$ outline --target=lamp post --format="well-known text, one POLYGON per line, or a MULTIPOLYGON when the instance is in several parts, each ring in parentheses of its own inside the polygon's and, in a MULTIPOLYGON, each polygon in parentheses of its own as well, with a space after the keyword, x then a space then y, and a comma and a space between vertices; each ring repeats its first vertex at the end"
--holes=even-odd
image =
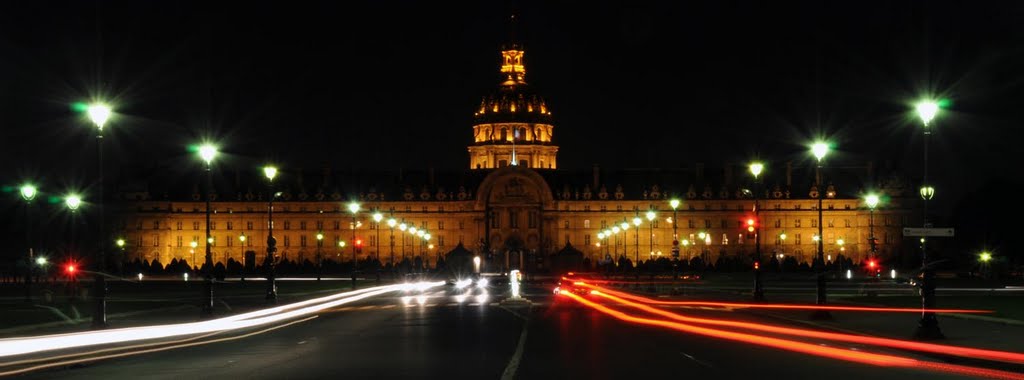
POLYGON ((106 269, 106 257, 104 248, 107 243, 104 228, 104 200, 103 149, 103 128, 113 112, 110 107, 101 103, 95 103, 88 106, 87 113, 89 118, 97 128, 97 173, 98 195, 97 211, 98 215, 97 258, 97 268, 94 275, 95 308, 92 320, 92 328, 102 328, 106 326, 106 306, 105 301, 107 289, 103 273, 106 269))
MULTIPOLYGON (((77 211, 81 204, 81 199, 68 201, 69 196, 65 198, 65 205, 70 212, 69 219, 70 224, 69 231, 69 240, 67 252, 68 256, 68 260, 73 267, 77 263, 77 259, 75 258, 75 254, 78 250, 76 230, 77 228, 77 211)), ((71 290, 72 298, 77 289, 73 288, 78 285, 75 281, 67 285, 72 286, 71 290)), ((69 276, 68 279, 70 281, 78 279, 74 276, 69 276)))
MULTIPOLYGON (((704 231, 700 231, 697 236, 700 241, 704 243, 704 244, 701 248, 700 256, 702 260, 703 266, 706 271, 707 264, 707 256, 706 252, 707 246, 707 239, 711 236, 704 231)), ((693 243, 696 245, 696 242, 693 243)))
POLYGON ((654 236, 653 231, 653 222, 656 217, 656 213, 652 210, 648 210, 645 216, 648 221, 649 225, 649 260, 653 259, 654 254, 653 247, 654 236))
POLYGON ((273 166, 265 166, 263 169, 264 176, 268 179, 268 188, 269 192, 268 203, 268 229, 266 255, 264 263, 267 279, 267 286, 265 299, 271 303, 276 302, 277 296, 275 264, 276 240, 273 235, 273 201, 276 196, 273 186, 273 179, 277 176, 278 169, 273 166))
MULTIPOLYGON (((815 261, 817 289, 816 296, 816 304, 823 305, 827 303, 826 295, 825 262, 823 248, 823 233, 822 186, 821 175, 822 161, 829 150, 828 144, 821 142, 817 142, 812 145, 811 152, 817 160, 817 174, 816 178, 818 219, 817 223, 818 227, 817 253, 815 261)), ((828 311, 819 309, 812 314, 812 318, 819 319, 830 319, 831 315, 828 311)))
POLYGON ((680 255, 679 250, 679 239, 677 229, 678 222, 677 215, 677 209, 680 204, 680 200, 673 198, 669 203, 673 210, 672 225, 673 229, 672 250, 672 256, 673 280, 677 279, 677 272, 678 260, 680 255))
POLYGON ((393 271, 395 265, 394 258, 395 260, 394 251, 394 229, 397 223, 397 221, 393 218, 389 218, 387 222, 390 232, 390 261, 389 259, 393 271))
POLYGON ((779 269, 781 270, 782 266, 782 262, 781 258, 783 255, 785 248, 785 240, 787 239, 787 235, 783 230, 783 232, 779 234, 780 245, 782 246, 781 250, 782 250, 777 257, 779 260, 779 269))
POLYGON ((118 260, 120 264, 119 267, 119 275, 124 278, 123 268, 124 270, 125 254, 125 247, 126 241, 122 238, 118 238, 115 242, 119 250, 120 256, 120 260, 118 260))
POLYGON ((245 234, 241 233, 239 236, 240 245, 243 252, 242 261, 242 268, 240 271, 240 280, 243 281, 245 280, 246 253, 246 242, 247 238, 245 234))
MULTIPOLYGON (((418 249, 417 254, 425 256, 424 257, 424 261, 428 261, 429 259, 428 255, 422 255, 424 254, 423 247, 424 245, 422 240, 421 240, 419 245, 417 249, 418 249)), ((420 229, 416 231, 416 235, 415 236, 422 239, 422 237, 426 234, 425 230, 420 229)))
POLYGON ((404 223, 400 223, 399 226, 400 233, 402 240, 401 253, 403 261, 404 261, 406 257, 405 252, 405 232, 408 228, 408 226, 404 223))
POLYGON ((356 289, 356 269, 357 263, 356 250, 358 243, 356 240, 356 221, 357 215, 360 210, 360 204, 356 202, 349 202, 348 209, 352 216, 351 229, 353 243, 351 252, 352 258, 352 266, 351 270, 352 288, 356 289))
POLYGON ((30 211, 31 203, 37 195, 37 189, 34 185, 26 184, 20 188, 21 197, 25 201, 24 212, 26 231, 26 244, 28 248, 28 255, 26 263, 26 270, 25 283, 26 287, 25 298, 25 302, 32 302, 32 292, 31 288, 32 278, 32 267, 34 259, 34 252, 31 233, 31 224, 30 211))
POLYGON ((621 240, 623 246, 622 257, 628 257, 627 247, 628 237, 629 223, 624 220, 620 225, 620 229, 622 232, 623 236, 621 240))
POLYGON ((760 238, 759 199, 760 194, 759 183, 759 177, 765 166, 759 162, 754 162, 749 165, 749 169, 754 177, 754 193, 755 199, 754 210, 755 226, 754 224, 755 246, 755 263, 754 274, 755 280, 754 282, 753 297, 755 301, 760 301, 764 299, 764 293, 760 266, 761 256, 760 238))
POLYGON ((379 231, 380 223, 383 219, 383 215, 379 212, 375 212, 372 216, 374 223, 375 235, 376 233, 375 240, 375 258, 379 261, 380 257, 379 256, 379 251, 380 247, 379 240, 379 231))
POLYGON ((212 175, 211 164, 218 152, 216 147, 211 144, 204 144, 200 146, 198 151, 201 159, 205 162, 206 180, 206 207, 205 214, 206 224, 205 231, 206 239, 204 265, 204 275, 203 302, 201 308, 201 316, 206 317, 212 316, 213 312, 213 264, 211 248, 212 242, 210 231, 211 206, 212 180, 212 175))
POLYGON ((879 195, 871 193, 865 196, 865 202, 869 209, 869 240, 868 238, 870 252, 870 256, 869 260, 876 258, 876 245, 875 238, 873 232, 873 213, 878 204, 880 200, 879 195))
POLYGON ((192 259, 191 266, 194 267, 196 266, 195 254, 195 250, 199 244, 194 240, 189 243, 190 247, 190 252, 192 255, 192 259))
POLYGON ((991 252, 984 251, 979 254, 978 259, 980 263, 980 267, 983 275, 987 280, 989 278, 991 270, 989 264, 992 259, 991 252))
POLYGON ((316 269, 317 281, 321 281, 321 273, 322 259, 321 252, 324 235, 321 231, 316 234, 317 243, 316 262, 316 269))
POLYGON ((636 275, 639 276, 639 227, 642 221, 639 217, 633 217, 632 221, 634 225, 635 249, 635 261, 634 265, 636 269, 636 275))
POLYGON ((618 259, 618 235, 621 230, 620 229, 618 225, 614 225, 611 229, 614 234, 614 238, 613 242, 614 248, 614 254, 618 259))
MULTIPOLYGON (((938 325, 938 321, 935 314, 926 310, 935 309, 935 293, 934 272, 928 262, 928 252, 926 248, 927 238, 921 238, 922 258, 922 278, 920 291, 922 299, 922 314, 917 328, 914 334, 915 338, 922 339, 940 339, 944 337, 938 325)), ((935 189, 928 182, 928 143, 931 132, 930 123, 939 111, 938 103, 931 101, 922 101, 916 105, 915 109, 922 122, 924 131, 923 152, 924 161, 923 166, 922 186, 920 192, 923 202, 923 228, 930 228, 932 224, 928 220, 928 201, 934 197, 935 189)))

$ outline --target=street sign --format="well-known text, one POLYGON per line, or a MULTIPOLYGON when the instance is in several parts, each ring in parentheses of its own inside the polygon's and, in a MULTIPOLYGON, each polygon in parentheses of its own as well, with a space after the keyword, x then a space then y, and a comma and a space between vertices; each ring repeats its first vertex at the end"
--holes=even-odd
POLYGON ((925 236, 950 237, 954 236, 954 228, 903 228, 903 236, 927 237, 925 236))
POLYGON ((672 256, 675 257, 679 257, 679 247, 677 246, 673 246, 672 249, 672 256))

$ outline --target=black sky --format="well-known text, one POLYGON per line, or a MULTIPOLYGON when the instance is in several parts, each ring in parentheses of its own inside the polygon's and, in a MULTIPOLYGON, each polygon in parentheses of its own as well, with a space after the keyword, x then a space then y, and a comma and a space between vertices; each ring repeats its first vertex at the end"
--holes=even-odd
POLYGON ((208 136, 217 139, 229 156, 226 165, 245 166, 272 159, 286 166, 356 168, 466 168, 473 111, 482 97, 496 89, 499 48, 509 35, 506 20, 513 8, 521 21, 515 36, 526 49, 527 81, 545 95, 554 115, 561 168, 616 167, 675 167, 699 163, 743 162, 756 155, 772 160, 807 159, 805 143, 818 134, 830 137, 837 147, 836 163, 861 164, 870 160, 913 174, 921 169, 921 130, 910 111, 910 103, 928 93, 951 100, 950 109, 935 121, 931 165, 934 181, 960 195, 1002 178, 1015 181, 1020 124, 1024 119, 1024 3, 960 1, 808 1, 596 2, 570 1, 470 2, 377 1, 353 2, 33 1, 0 3, 0 124, 4 138, 0 169, 5 186, 29 178, 56 186, 88 186, 94 153, 89 125, 69 104, 98 96, 112 100, 120 116, 110 124, 107 142, 111 161, 192 171, 197 161, 184 147, 208 136))

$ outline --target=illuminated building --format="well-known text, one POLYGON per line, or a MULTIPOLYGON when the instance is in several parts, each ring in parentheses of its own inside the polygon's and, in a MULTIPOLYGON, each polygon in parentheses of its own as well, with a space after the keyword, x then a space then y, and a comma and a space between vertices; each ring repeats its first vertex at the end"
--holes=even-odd
MULTIPOLYGON (((451 172, 399 170, 395 172, 293 171, 283 167, 274 189, 282 193, 274 205, 274 229, 279 257, 291 260, 315 260, 317 232, 324 232, 323 254, 326 260, 347 261, 350 257, 352 229, 363 244, 359 260, 379 256, 382 263, 420 256, 428 266, 460 244, 483 257, 494 268, 545 266, 551 255, 571 244, 593 263, 611 256, 645 260, 671 257, 673 223, 678 223, 679 240, 693 243, 681 247, 680 259, 690 259, 708 251, 711 261, 722 255, 749 258, 755 250, 743 224, 753 210, 752 179, 743 174, 747 163, 726 163, 707 171, 704 164, 644 170, 604 170, 596 166, 579 171, 557 167, 558 146, 553 145, 553 116, 543 98, 531 92, 525 81, 524 49, 515 43, 502 48, 498 93, 485 97, 475 111, 469 170, 451 172), (658 217, 599 242, 598 233, 651 211, 658 217), (387 225, 388 218, 431 234, 430 242, 387 225), (361 209, 354 224, 345 204, 359 201, 361 209), (669 202, 673 197, 682 200, 675 221, 669 202), (375 211, 384 214, 380 223, 370 218, 375 211), (698 241, 698 233, 705 232, 709 238, 698 241), (348 241, 348 247, 339 248, 338 241, 348 241)), ((826 182, 823 223, 826 255, 836 259, 840 253, 858 262, 868 256, 869 209, 861 202, 861 184, 875 182, 888 201, 876 209, 873 223, 880 259, 890 259, 901 250, 901 232, 912 205, 897 175, 879 181, 870 163, 859 169, 827 174, 846 188, 826 182)), ((121 236, 126 236, 125 258, 152 261, 191 260, 189 242, 202 240, 205 206, 198 185, 183 193, 177 184, 150 184, 136 189, 122 188, 121 236)), ((816 249, 812 238, 817 232, 816 187, 812 168, 767 161, 760 204, 762 252, 809 262, 816 249)), ((214 262, 241 261, 249 250, 255 258, 263 257, 267 235, 267 182, 257 173, 223 171, 236 180, 216 183, 211 215, 214 262)))

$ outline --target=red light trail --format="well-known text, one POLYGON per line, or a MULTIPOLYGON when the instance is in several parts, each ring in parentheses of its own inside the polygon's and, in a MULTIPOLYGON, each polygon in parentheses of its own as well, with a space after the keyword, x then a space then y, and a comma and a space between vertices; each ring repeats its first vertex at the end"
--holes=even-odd
POLYGON ((713 329, 664 320, 652 319, 639 317, 598 304, 570 292, 564 290, 559 293, 584 305, 623 321, 652 326, 662 327, 679 331, 780 349, 836 359, 879 366, 917 369, 971 376, 999 379, 1015 379, 1024 380, 1024 374, 1013 373, 1004 371, 951 364, 927 362, 905 357, 848 350, 777 338, 713 329))
POLYGON ((688 317, 673 313, 646 305, 633 302, 607 294, 603 291, 595 290, 591 293, 650 313, 659 315, 679 321, 712 325, 727 326, 774 333, 839 341, 920 351, 952 355, 973 358, 1018 363, 1024 363, 1024 354, 1012 352, 1000 351, 954 346, 924 343, 894 339, 826 332, 736 321, 688 317))
POLYGON ((698 301, 670 301, 656 300, 621 292, 611 290, 586 283, 582 281, 575 281, 574 285, 586 287, 592 289, 597 289, 606 293, 648 304, 683 306, 708 306, 728 308, 754 308, 787 309, 823 310, 846 311, 896 312, 906 312, 919 313, 923 312, 944 313, 990 313, 994 311, 986 310, 958 309, 935 309, 868 307, 815 305, 780 304, 740 303, 698 301))

